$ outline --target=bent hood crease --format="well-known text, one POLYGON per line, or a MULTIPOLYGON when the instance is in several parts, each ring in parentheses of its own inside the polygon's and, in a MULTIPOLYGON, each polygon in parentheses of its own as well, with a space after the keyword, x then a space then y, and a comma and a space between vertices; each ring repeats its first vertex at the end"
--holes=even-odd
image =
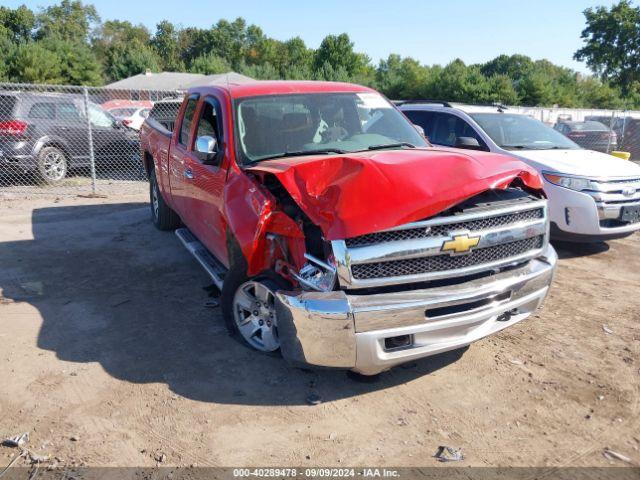
POLYGON ((542 183, 536 171, 516 159, 496 154, 477 152, 470 155, 451 149, 415 149, 357 153, 332 156, 310 156, 263 161, 247 170, 274 174, 313 223, 320 227, 326 239, 333 240, 357 236, 428 218, 488 189, 504 189, 518 176, 529 188, 542 189, 542 183))

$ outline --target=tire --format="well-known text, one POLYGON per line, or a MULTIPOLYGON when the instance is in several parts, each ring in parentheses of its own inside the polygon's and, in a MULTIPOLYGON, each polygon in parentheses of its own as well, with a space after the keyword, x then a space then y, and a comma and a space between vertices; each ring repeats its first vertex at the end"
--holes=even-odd
POLYGON ((53 186, 61 184, 66 177, 68 170, 68 161, 64 152, 56 147, 50 146, 42 148, 38 154, 37 163, 37 172, 38 180, 42 183, 53 186))
POLYGON ((225 279, 221 296, 221 306, 227 327, 232 335, 241 340, 242 343, 256 351, 267 354, 277 352, 280 347, 277 325, 277 316, 275 310, 275 292, 286 288, 284 280, 263 276, 249 278, 229 272, 225 279))
POLYGON ((150 193, 150 205, 152 221, 156 228, 163 231, 173 230, 179 227, 181 222, 179 217, 165 202, 159 190, 154 169, 152 168, 149 175, 150 193))

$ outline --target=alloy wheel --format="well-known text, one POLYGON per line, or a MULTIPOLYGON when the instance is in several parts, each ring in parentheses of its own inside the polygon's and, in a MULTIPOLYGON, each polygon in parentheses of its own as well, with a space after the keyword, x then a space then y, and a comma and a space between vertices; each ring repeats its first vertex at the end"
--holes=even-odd
POLYGON ((263 284, 257 281, 247 281, 238 288, 234 297, 233 303, 234 319, 238 330, 247 343, 258 351, 271 352, 276 350, 280 347, 275 308, 275 297, 273 291, 263 284))

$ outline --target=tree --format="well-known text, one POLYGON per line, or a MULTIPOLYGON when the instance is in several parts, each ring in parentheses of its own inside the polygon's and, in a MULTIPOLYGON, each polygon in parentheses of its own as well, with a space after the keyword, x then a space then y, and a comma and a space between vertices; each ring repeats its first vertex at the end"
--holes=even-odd
POLYGON ((640 82, 640 7, 633 7, 630 0, 621 0, 609 9, 605 7, 589 8, 584 11, 587 27, 582 31, 581 37, 586 44, 573 55, 576 60, 585 61, 591 70, 597 74, 604 80, 609 80, 615 85, 620 87, 623 93, 628 93, 636 83, 640 82))
POLYGON ((624 104, 621 100, 619 91, 593 77, 588 77, 577 82, 579 100, 579 104, 585 107, 594 108, 601 108, 614 109, 623 108, 624 104))
POLYGON ((226 20, 220 20, 208 33, 208 39, 207 52, 212 51, 217 55, 227 60, 233 67, 237 67, 243 59, 245 51, 247 32, 246 23, 243 18, 239 17, 231 23, 226 20))
POLYGON ((534 63, 530 57, 523 55, 516 54, 511 56, 505 55, 501 55, 487 62, 481 66, 481 73, 487 77, 491 77, 495 75, 504 75, 510 78, 516 83, 529 73, 533 69, 534 63))
POLYGON ((32 37, 32 33, 36 23, 36 19, 35 15, 30 9, 23 5, 16 9, 12 9, 5 7, 0 7, 0 35, 4 35, 10 38, 13 42, 18 43, 30 41, 32 37))
POLYGON ((98 30, 98 37, 94 44, 102 46, 107 46, 121 43, 138 42, 142 44, 148 44, 151 39, 149 31, 142 25, 134 25, 128 21, 113 20, 109 20, 102 25, 98 30))
POLYGON ((10 73, 11 65, 17 46, 7 34, 0 33, 0 81, 4 82, 9 81, 9 77, 10 73))
POLYGON ((39 42, 46 49, 54 54, 60 60, 59 67, 60 71, 59 75, 62 83, 73 85, 91 85, 93 86, 102 84, 101 68, 96 56, 88 44, 80 43, 80 44, 70 41, 57 38, 48 38, 39 42))
POLYGON ((150 47, 135 41, 131 43, 117 44, 108 50, 105 60, 105 72, 110 81, 115 81, 135 75, 143 73, 148 70, 151 71, 159 71, 159 60, 154 50, 150 47))
POLYGON ((259 65, 252 65, 242 64, 238 66, 238 70, 241 74, 260 80, 276 80, 281 78, 278 69, 269 63, 264 63, 259 65))
POLYGON ((184 63, 179 55, 179 44, 178 46, 179 33, 175 26, 170 22, 165 20, 157 24, 155 33, 150 43, 157 53, 161 61, 163 70, 170 71, 179 71, 184 70, 184 63))
POLYGON ((504 105, 513 105, 518 103, 518 93, 514 87, 512 79, 508 76, 503 74, 496 74, 488 78, 489 86, 489 91, 487 100, 491 103, 500 103, 504 105))
POLYGON ((210 42, 210 32, 194 27, 189 27, 180 30, 178 33, 178 38, 177 42, 178 46, 179 56, 182 62, 188 65, 196 58, 211 51, 210 42))
POLYGON ((97 11, 93 5, 83 5, 80 0, 61 0, 60 4, 51 6, 44 9, 37 17, 37 38, 40 39, 50 37, 56 37, 65 40, 81 43, 87 41, 92 30, 100 21, 97 11))
POLYGON ((229 72, 231 68, 229 64, 226 60, 211 52, 210 53, 204 54, 196 58, 191 64, 190 71, 194 73, 199 73, 209 75, 229 72))
POLYGON ((23 43, 17 47, 10 64, 9 71, 9 76, 12 81, 30 83, 37 83, 54 84, 62 82, 60 65, 62 60, 54 53, 46 49, 39 42, 23 43))
POLYGON ((523 105, 534 106, 550 106, 554 104, 553 97, 554 91, 546 76, 539 72, 536 72, 524 77, 519 86, 519 90, 520 100, 523 105))
POLYGON ((386 60, 381 60, 376 72, 376 86, 392 99, 416 99, 422 97, 426 93, 428 81, 429 72, 428 68, 422 66, 418 61, 408 57, 403 59, 398 54, 390 54, 386 60))
POLYGON ((354 45, 347 34, 344 33, 337 36, 333 35, 329 35, 324 38, 314 56, 314 70, 328 72, 329 69, 335 72, 342 70, 346 72, 348 76, 362 74, 370 60, 365 55, 354 52, 353 47, 354 45))

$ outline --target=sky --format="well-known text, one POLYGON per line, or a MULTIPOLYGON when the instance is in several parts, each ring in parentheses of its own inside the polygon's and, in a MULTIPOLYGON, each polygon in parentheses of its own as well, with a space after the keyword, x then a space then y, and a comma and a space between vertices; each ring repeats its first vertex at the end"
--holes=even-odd
MULTIPOLYGON (((157 23, 165 18, 181 26, 209 27, 222 18, 232 20, 239 16, 261 27, 268 36, 283 40, 299 35, 311 47, 316 48, 327 34, 348 33, 358 51, 366 53, 375 63, 393 53, 412 57, 424 64, 445 64, 458 57, 467 63, 485 62, 500 54, 522 53, 536 59, 545 58, 555 63, 583 72, 589 71, 585 65, 572 59, 574 53, 581 45, 580 34, 585 25, 583 10, 591 6, 612 4, 613 0, 390 0, 325 0, 312 2, 303 0, 236 0, 232 1, 206 0, 94 0, 87 2, 95 5, 103 21, 111 19, 128 20, 135 24, 143 24, 153 32, 157 23)), ((49 0, 2 0, 3 5, 14 8, 23 4, 33 9, 57 3, 49 0)))

